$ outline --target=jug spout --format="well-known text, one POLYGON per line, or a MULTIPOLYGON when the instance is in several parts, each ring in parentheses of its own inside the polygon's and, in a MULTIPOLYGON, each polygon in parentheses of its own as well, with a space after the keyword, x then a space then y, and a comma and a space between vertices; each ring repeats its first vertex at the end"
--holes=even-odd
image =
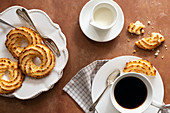
POLYGON ((90 25, 91 25, 96 28, 101 29, 101 28, 96 22, 92 21, 91 20, 90 25))
POLYGON ((90 24, 91 25, 95 27, 96 27, 96 25, 94 21, 91 21, 90 24))

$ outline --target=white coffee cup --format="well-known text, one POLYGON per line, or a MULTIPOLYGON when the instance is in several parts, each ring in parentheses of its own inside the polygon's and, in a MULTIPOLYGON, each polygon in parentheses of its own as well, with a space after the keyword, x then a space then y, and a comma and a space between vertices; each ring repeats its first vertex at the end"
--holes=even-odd
POLYGON ((108 2, 104 1, 102 2, 101 2, 95 5, 92 10, 91 16, 90 25, 94 26, 96 28, 104 30, 111 29, 109 28, 113 27, 116 22, 117 18, 117 11, 114 5, 108 2))
MULTIPOLYGON (((115 80, 111 87, 110 95, 111 97, 111 101, 113 105, 119 112, 124 113, 141 113, 145 111, 150 105, 152 105, 156 107, 161 108, 163 105, 164 107, 164 105, 154 100, 153 99, 153 87, 149 80, 143 75, 144 74, 129 72, 131 73, 126 73, 122 75, 121 75, 117 78, 115 80), (116 85, 124 78, 126 78, 127 77, 135 77, 142 81, 145 85, 146 86, 147 94, 146 98, 142 104, 137 107, 133 108, 126 108, 120 105, 117 101, 115 97, 115 91, 114 93, 116 85)), ((138 101, 137 99, 136 101, 138 101)))

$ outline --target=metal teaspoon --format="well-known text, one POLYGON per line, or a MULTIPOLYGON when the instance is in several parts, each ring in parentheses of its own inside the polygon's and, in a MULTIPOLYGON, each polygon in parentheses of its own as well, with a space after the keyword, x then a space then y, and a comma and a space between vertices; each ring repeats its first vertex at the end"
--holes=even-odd
POLYGON ((17 28, 7 22, 1 19, 0 18, 0 22, 7 25, 11 27, 15 28, 17 28))
POLYGON ((101 98, 105 92, 108 87, 112 85, 114 81, 120 74, 120 70, 118 69, 117 69, 113 71, 108 77, 106 81, 106 87, 102 93, 98 98, 91 106, 89 109, 89 111, 91 111, 95 110, 95 108, 101 98))
POLYGON ((41 36, 43 35, 41 34, 40 33, 35 26, 32 20, 27 11, 23 8, 21 9, 17 9, 16 12, 19 16, 23 19, 33 28, 35 32, 39 34, 42 38, 42 40, 46 46, 48 46, 52 51, 55 55, 59 57, 61 55, 58 47, 53 40, 45 36, 41 36))

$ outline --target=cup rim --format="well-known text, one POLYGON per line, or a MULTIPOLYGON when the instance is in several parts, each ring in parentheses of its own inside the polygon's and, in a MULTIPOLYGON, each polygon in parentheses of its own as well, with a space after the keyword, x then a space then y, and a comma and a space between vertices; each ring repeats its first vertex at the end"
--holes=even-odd
POLYGON ((142 74, 140 73, 130 72, 128 73, 124 73, 122 74, 118 77, 117 77, 111 87, 110 92, 110 97, 112 104, 119 112, 124 113, 134 113, 139 112, 137 113, 143 112, 151 105, 153 98, 153 87, 151 83, 147 77, 146 77, 142 74), (117 83, 122 79, 126 77, 130 77, 131 76, 136 77, 143 81, 147 88, 147 94, 148 92, 146 99, 139 107, 132 109, 125 108, 119 105, 116 100, 114 96, 114 89, 117 83))
POLYGON ((116 16, 113 22, 108 26, 105 27, 93 26, 99 29, 106 30, 112 28, 115 24, 117 20, 118 16, 117 8, 115 7, 116 6, 111 3, 106 1, 103 1, 98 3, 93 7, 91 15, 91 19, 90 23, 93 22, 94 22, 94 16, 93 15, 96 7, 102 4, 106 4, 111 6, 115 11, 116 12, 116 16))

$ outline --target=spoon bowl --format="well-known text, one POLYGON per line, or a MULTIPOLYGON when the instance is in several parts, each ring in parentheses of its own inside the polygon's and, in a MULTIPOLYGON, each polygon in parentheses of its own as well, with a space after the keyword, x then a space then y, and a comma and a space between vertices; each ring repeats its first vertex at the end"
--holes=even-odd
POLYGON ((34 24, 27 11, 23 8, 21 9, 17 9, 16 12, 20 17, 24 20, 33 28, 35 32, 39 34, 42 38, 43 43, 50 48, 50 49, 54 54, 54 55, 59 57, 60 56, 60 52, 58 47, 57 46, 54 41, 46 36, 42 36, 37 29, 34 24))

